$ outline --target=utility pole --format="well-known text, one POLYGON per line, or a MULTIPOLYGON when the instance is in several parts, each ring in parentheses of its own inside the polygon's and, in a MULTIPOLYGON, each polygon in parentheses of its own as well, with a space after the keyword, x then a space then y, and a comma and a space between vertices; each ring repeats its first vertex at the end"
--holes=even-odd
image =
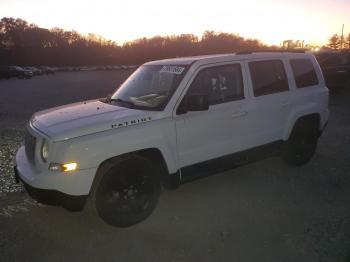
POLYGON ((342 24, 342 31, 340 43, 340 49, 343 49, 344 35, 344 24, 342 24))

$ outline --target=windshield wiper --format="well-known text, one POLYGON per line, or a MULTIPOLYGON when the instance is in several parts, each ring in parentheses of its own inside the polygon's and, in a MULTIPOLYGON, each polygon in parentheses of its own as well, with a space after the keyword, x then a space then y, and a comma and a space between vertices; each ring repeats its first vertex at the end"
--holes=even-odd
POLYGON ((124 104, 131 107, 135 107, 135 104, 130 101, 124 100, 119 98, 115 99, 110 98, 109 100, 111 104, 111 102, 115 102, 119 103, 124 104))

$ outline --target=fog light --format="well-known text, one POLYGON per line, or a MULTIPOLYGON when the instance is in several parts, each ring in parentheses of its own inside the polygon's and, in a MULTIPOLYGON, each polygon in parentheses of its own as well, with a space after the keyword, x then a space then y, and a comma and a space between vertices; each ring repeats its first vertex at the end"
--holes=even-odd
POLYGON ((73 171, 77 169, 77 163, 73 162, 71 163, 64 164, 54 163, 50 163, 49 169, 50 171, 63 172, 73 171))

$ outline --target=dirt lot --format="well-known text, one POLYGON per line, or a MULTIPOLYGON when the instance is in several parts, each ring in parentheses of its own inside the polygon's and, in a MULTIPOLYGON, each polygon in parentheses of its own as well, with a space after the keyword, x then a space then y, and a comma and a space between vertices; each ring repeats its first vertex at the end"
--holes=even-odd
POLYGON ((159 205, 154 214, 145 222, 127 229, 113 228, 100 222, 88 220, 84 212, 71 213, 59 207, 43 206, 31 200, 12 180, 11 159, 21 141, 25 122, 33 112, 49 107, 81 100, 104 96, 112 91, 130 72, 124 71, 86 72, 64 73, 27 80, 16 80, 0 81, 0 261, 188 261, 308 261, 350 261, 350 89, 331 96, 331 116, 328 128, 320 139, 317 153, 310 163, 302 167, 295 168, 287 166, 278 158, 272 158, 183 185, 177 191, 163 191, 159 205))

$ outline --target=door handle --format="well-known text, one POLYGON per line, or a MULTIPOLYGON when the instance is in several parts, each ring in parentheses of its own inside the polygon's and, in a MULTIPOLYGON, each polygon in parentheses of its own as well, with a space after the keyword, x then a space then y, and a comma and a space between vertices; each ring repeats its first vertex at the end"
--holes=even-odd
POLYGON ((282 108, 283 107, 287 107, 291 105, 292 104, 288 101, 285 101, 281 103, 282 108))
POLYGON ((244 116, 248 114, 248 112, 246 111, 237 111, 233 113, 232 116, 234 118, 236 118, 244 116))

